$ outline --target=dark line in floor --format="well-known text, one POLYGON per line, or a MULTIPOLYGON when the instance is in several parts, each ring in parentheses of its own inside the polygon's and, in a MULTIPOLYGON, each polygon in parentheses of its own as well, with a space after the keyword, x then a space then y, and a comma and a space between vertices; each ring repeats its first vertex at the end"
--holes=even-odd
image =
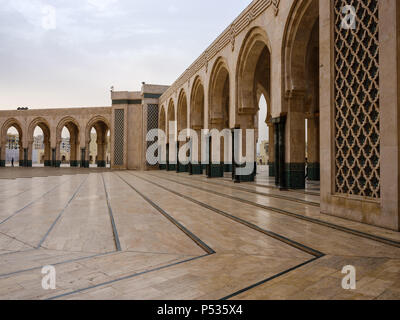
POLYGON ((22 208, 18 210, 12 214, 7 218, 0 222, 0 225, 6 222, 12 218, 16 215, 23 211, 34 203, 45 197, 47 195, 53 191, 64 183, 66 182, 64 181, 58 184, 54 187, 31 202, 22 208))
POLYGON ((70 199, 58 215, 57 217, 37 246, 36 248, 39 249, 44 242, 55 226, 56 224, 60 219, 63 214, 67 208, 74 199, 80 190, 83 185, 87 180, 89 175, 86 176, 86 177, 80 184, 70 199))
POLYGON ((165 211, 139 191, 133 186, 119 175, 115 173, 116 177, 117 176, 132 189, 154 208, 164 216, 177 227, 182 231, 191 239, 201 248, 207 253, 212 254, 216 252, 206 244, 199 238, 180 223, 165 211))
POLYGON ((31 248, 36 249, 34 246, 19 239, 15 237, 14 237, 2 232, 0 232, 0 235, 2 235, 9 238, 14 240, 31 248))
POLYGON ((102 172, 101 175, 105 192, 106 196, 106 200, 110 217, 113 233, 114 240, 116 247, 117 251, 122 251, 121 248, 119 237, 112 210, 109 196, 104 177, 102 172))
POLYGON ((22 253, 23 253, 31 251, 35 251, 36 249, 37 248, 34 248, 30 249, 22 250, 12 251, 0 254, 0 256, 4 256, 13 254, 22 253))
POLYGON ((392 246, 396 247, 400 247, 400 242, 386 238, 370 234, 364 232, 349 228, 327 222, 288 211, 277 208, 259 204, 251 201, 236 197, 224 194, 219 192, 198 187, 192 185, 158 176, 158 178, 176 183, 216 195, 234 200, 250 205, 267 210, 293 217, 330 228, 347 233, 379 242, 392 246))
MULTIPOLYGON (((69 263, 76 262, 93 258, 102 256, 109 255, 117 252, 106 252, 108 253, 97 254, 89 256, 73 259, 67 260, 52 264, 51 263, 45 264, 48 265, 55 266, 64 264, 69 263)), ((0 278, 4 278, 17 274, 31 271, 40 269, 44 267, 44 264, 43 266, 28 268, 29 269, 20 270, 12 272, 5 274, 0 274, 0 278)))
POLYGON ((61 298, 78 293, 103 286, 107 285, 121 281, 130 279, 146 274, 158 271, 186 263, 200 259, 211 255, 213 254, 208 254, 200 256, 181 261, 175 263, 149 270, 137 273, 123 277, 112 280, 92 286, 86 288, 80 289, 74 291, 49 298, 48 300, 52 300, 61 298))
MULTIPOLYGON (((286 196, 272 194, 264 193, 252 190, 246 188, 229 185, 219 183, 210 181, 210 180, 206 181, 202 179, 195 179, 199 181, 199 182, 228 188, 245 192, 272 198, 285 200, 288 201, 300 203, 317 207, 321 207, 319 203, 301 199, 294 198, 286 196)), ((179 176, 179 177, 186 180, 191 180, 193 181, 190 177, 184 176, 179 176)))
POLYGON ((243 293, 262 285, 270 281, 288 273, 295 270, 300 268, 317 260, 323 257, 324 256, 319 256, 321 257, 316 257, 312 259, 301 264, 286 270, 266 279, 256 283, 250 286, 240 290, 223 298, 219 299, 222 300, 228 300, 243 293))
POLYGON ((129 172, 133 176, 154 185, 175 195, 189 201, 194 203, 202 207, 212 211, 227 218, 246 226, 256 231, 264 234, 275 239, 280 241, 297 249, 307 253, 316 257, 319 257, 324 255, 323 253, 302 244, 296 241, 290 239, 271 231, 262 228, 252 223, 221 210, 204 203, 175 191, 167 188, 152 181, 150 181, 142 177, 140 177, 129 172))

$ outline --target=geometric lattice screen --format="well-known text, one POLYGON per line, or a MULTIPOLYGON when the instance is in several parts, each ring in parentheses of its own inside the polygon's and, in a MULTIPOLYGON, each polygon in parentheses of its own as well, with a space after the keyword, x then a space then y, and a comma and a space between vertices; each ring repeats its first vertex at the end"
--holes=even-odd
POLYGON ((336 193, 380 199, 380 126, 379 93, 379 26, 378 3, 385 0, 334 0, 335 17, 334 44, 335 59, 334 63, 335 71, 335 144, 336 166, 336 193), (356 29, 351 29, 342 28, 343 15, 342 8, 347 5, 354 6, 356 13, 356 29))
MULTIPOLYGON (((150 104, 148 105, 147 106, 147 133, 151 130, 156 129, 158 128, 159 116, 159 106, 156 104, 150 104)), ((152 154, 152 159, 147 159, 152 161, 158 161, 158 149, 153 157, 153 155, 152 154)), ((147 148, 149 148, 153 143, 154 145, 155 141, 151 142, 150 140, 148 143, 147 141, 147 148)), ((158 139, 157 137, 156 142, 158 139)))
POLYGON ((114 133, 114 165, 119 166, 125 165, 124 164, 124 134, 125 114, 124 109, 116 109, 115 112, 114 133))

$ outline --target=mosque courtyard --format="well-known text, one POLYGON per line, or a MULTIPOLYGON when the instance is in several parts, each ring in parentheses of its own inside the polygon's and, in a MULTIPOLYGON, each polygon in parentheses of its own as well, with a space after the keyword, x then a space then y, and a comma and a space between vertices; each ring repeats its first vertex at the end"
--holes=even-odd
POLYGON ((214 179, 182 173, 162 171, 117 171, 106 169, 39 168, 3 168, 0 174, 0 299, 115 299, 178 300, 195 299, 208 300, 231 299, 400 299, 400 233, 320 213, 319 183, 307 184, 307 189, 280 191, 262 169, 254 182, 234 184, 229 177, 214 179), (342 269, 349 265, 355 266, 357 273, 357 290, 344 290, 342 269), (56 273, 56 288, 48 290, 42 288, 43 266, 54 266, 56 273))

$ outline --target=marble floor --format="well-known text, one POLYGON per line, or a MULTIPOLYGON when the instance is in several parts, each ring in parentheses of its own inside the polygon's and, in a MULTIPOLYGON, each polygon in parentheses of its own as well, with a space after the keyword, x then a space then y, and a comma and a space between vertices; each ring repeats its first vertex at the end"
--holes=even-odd
POLYGON ((262 171, 254 183, 234 184, 229 177, 215 179, 163 171, 112 171, 108 169, 42 168, 0 168, 0 299, 212 299, 400 299, 400 233, 326 215, 320 213, 318 183, 309 183, 306 190, 281 191, 275 188, 272 180, 262 171), (356 268, 357 290, 343 290, 341 269, 348 264, 356 268), (42 266, 53 265, 56 271, 56 290, 42 289, 42 266))

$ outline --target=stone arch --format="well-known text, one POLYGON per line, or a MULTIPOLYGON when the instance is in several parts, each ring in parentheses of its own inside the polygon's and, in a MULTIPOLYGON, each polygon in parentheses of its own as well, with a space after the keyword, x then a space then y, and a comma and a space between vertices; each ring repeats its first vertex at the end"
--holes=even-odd
POLYGON ((169 101, 168 105, 167 114, 167 124, 166 122, 167 128, 167 136, 169 136, 175 133, 170 133, 169 123, 172 121, 175 121, 175 105, 173 100, 172 97, 169 101))
POLYGON ((281 156, 277 170, 278 174, 277 183, 284 188, 305 189, 305 177, 308 173, 310 180, 319 180, 319 115, 317 111, 319 107, 319 6, 319 0, 301 0, 293 3, 285 28, 282 45, 282 73, 283 99, 282 108, 284 115, 279 118, 279 123, 275 128, 279 128, 278 139, 285 142, 279 147, 281 156), (308 135, 307 153, 306 150, 306 122, 308 135))
MULTIPOLYGON (((31 166, 34 160, 33 158, 34 132, 37 126, 42 130, 44 136, 43 137, 44 151, 43 158, 44 166, 51 166, 51 131, 50 126, 48 122, 44 117, 38 117, 31 121, 28 127, 28 162, 29 162, 28 166, 31 166)), ((39 159, 39 163, 41 163, 41 159, 39 159)))
MULTIPOLYGON (((190 106, 191 110, 190 115, 190 128, 196 132, 197 136, 197 154, 192 154, 192 160, 189 166, 189 173, 193 175, 203 174, 203 168, 201 164, 201 131, 205 125, 205 92, 203 84, 199 75, 194 80, 190 97, 190 106)), ((195 152, 195 145, 192 141, 192 152, 195 152)))
POLYGON ((162 131, 166 132, 166 110, 164 105, 162 105, 160 109, 159 116, 159 129, 164 130, 162 131))
MULTIPOLYGON (((246 156, 246 163, 256 163, 257 144, 259 136, 260 99, 263 95, 267 103, 266 119, 261 119, 265 122, 270 118, 271 96, 271 45, 267 33, 261 27, 254 27, 246 35, 239 52, 236 69, 236 87, 235 126, 244 129, 255 129, 252 145, 254 147, 253 160, 246 156)), ((247 131, 242 131, 242 139, 241 143, 242 155, 246 154, 247 142, 247 131)), ((253 180, 256 173, 256 169, 254 164, 254 169, 252 174, 248 176, 239 178, 246 180, 253 180)))
MULTIPOLYGON (((241 47, 237 63, 236 84, 236 93, 237 97, 236 110, 236 121, 237 125, 243 128, 254 128, 254 115, 259 111, 259 101, 262 94, 268 102, 268 107, 270 107, 271 96, 270 92, 271 74, 271 47, 269 39, 265 31, 258 27, 256 27, 249 31, 241 47)), ((270 114, 269 110, 266 117, 270 114)))
POLYGON ((318 0, 301 0, 294 3, 292 7, 286 24, 282 47, 283 57, 283 72, 285 84, 284 86, 286 93, 294 91, 303 91, 307 88, 305 86, 306 78, 306 71, 305 67, 307 59, 307 52, 310 39, 315 26, 319 19, 319 5, 318 0))
POLYGON ((204 111, 205 93, 203 84, 199 76, 197 76, 194 81, 191 94, 190 104, 191 108, 190 119, 190 127, 195 130, 198 130, 204 128, 205 122, 204 115, 204 111))
POLYGON ((178 99, 177 119, 178 133, 180 132, 180 131, 188 128, 187 120, 188 110, 188 104, 187 97, 186 93, 184 89, 181 89, 178 99))
MULTIPOLYGON (((85 159, 89 159, 86 161, 90 161, 91 154, 95 150, 90 150, 92 137, 91 132, 93 127, 96 133, 97 155, 95 159, 97 167, 107 167, 107 164, 111 158, 110 153, 110 148, 111 142, 107 140, 109 139, 107 134, 111 128, 108 120, 104 116, 97 115, 89 120, 86 126, 85 133, 85 159)), ((85 163, 85 167, 89 167, 87 163, 85 163)))
MULTIPOLYGON (((78 121, 74 117, 68 116, 60 120, 57 126, 56 133, 56 150, 52 150, 53 154, 54 152, 53 158, 55 159, 54 164, 57 167, 61 165, 61 153, 60 148, 62 141, 62 131, 65 126, 70 134, 70 139, 69 143, 70 147, 70 166, 75 167, 79 166, 80 148, 80 138, 81 128, 78 121)), ((82 161, 85 159, 81 159, 81 167, 85 165, 82 161)))
POLYGON ((216 60, 212 69, 210 77, 209 94, 209 116, 208 114, 209 127, 210 129, 214 128, 218 129, 222 129, 229 128, 230 112, 230 74, 228 64, 224 58, 221 57, 216 60))
POLYGON ((0 166, 5 166, 6 164, 6 160, 7 138, 7 133, 10 128, 13 127, 18 131, 19 139, 19 160, 20 166, 24 166, 25 164, 25 159, 23 146, 24 132, 23 127, 20 122, 15 118, 10 118, 4 123, 1 129, 1 145, 0 162, 0 166))
POLYGON ((230 132, 228 133, 230 126, 230 73, 228 65, 225 59, 221 57, 218 57, 214 64, 211 72, 209 84, 209 97, 208 128, 212 131, 218 130, 221 132, 220 147, 214 143, 215 139, 209 138, 209 146, 210 154, 207 155, 212 162, 207 167, 207 173, 208 177, 223 177, 225 172, 232 172, 231 157, 229 153, 231 149, 230 132))

